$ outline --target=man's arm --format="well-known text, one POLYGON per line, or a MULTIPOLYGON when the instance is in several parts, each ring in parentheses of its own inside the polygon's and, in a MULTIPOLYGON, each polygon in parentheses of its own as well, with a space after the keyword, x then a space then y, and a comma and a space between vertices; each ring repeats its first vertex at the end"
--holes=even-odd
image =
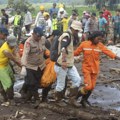
POLYGON ((79 56, 80 54, 83 50, 83 44, 81 43, 78 48, 74 51, 74 56, 79 56))
POLYGON ((19 60, 18 62, 18 59, 13 55, 15 54, 13 54, 7 50, 4 50, 3 53, 4 55, 14 62, 19 66, 21 67, 21 64, 19 60))
POLYGON ((102 52, 113 59, 117 58, 116 57, 116 54, 115 54, 105 46, 101 43, 101 46, 102 52))
POLYGON ((30 44, 27 40, 24 45, 24 49, 22 58, 21 59, 22 66, 26 66, 27 62, 28 52, 29 54, 30 48, 30 44))

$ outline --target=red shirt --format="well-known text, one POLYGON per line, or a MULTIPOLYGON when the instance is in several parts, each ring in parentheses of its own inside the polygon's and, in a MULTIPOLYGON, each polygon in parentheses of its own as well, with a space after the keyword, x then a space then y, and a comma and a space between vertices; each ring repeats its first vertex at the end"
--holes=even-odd
POLYGON ((109 15, 111 18, 112 14, 109 12, 111 11, 106 10, 103 12, 103 16, 108 22, 109 25, 109 15))

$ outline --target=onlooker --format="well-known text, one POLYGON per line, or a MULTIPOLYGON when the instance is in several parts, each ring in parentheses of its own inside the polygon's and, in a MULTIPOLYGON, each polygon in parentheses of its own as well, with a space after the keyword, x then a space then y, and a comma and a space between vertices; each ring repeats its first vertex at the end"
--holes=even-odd
POLYGON ((89 18, 85 15, 87 12, 88 11, 83 11, 83 15, 81 19, 82 27, 83 31, 85 26, 85 25, 88 19, 89 18))
POLYGON ((45 10, 44 6, 40 6, 40 10, 37 15, 35 21, 35 26, 40 27, 43 29, 45 29, 45 20, 43 14, 45 11, 45 10))
POLYGON ((64 17, 61 21, 61 22, 63 26, 63 32, 67 31, 68 29, 68 24, 69 20, 67 12, 64 16, 64 17))
POLYGON ((114 45, 116 42, 120 42, 120 41, 117 41, 115 40, 118 38, 120 40, 120 9, 118 9, 116 10, 116 14, 117 15, 113 16, 112 20, 114 32, 114 45))
POLYGON ((10 104, 7 101, 11 102, 12 98, 13 100, 14 94, 13 88, 14 82, 14 77, 13 72, 9 64, 10 59, 11 60, 15 62, 18 66, 21 66, 21 64, 19 60, 19 58, 17 58, 18 56, 16 49, 15 49, 17 44, 15 36, 11 36, 13 35, 7 37, 7 41, 4 43, 0 49, 0 91, 4 99, 5 100, 3 101, 8 103, 4 103, 3 105, 8 105, 10 104))
POLYGON ((109 25, 109 22, 112 16, 111 12, 108 10, 107 11, 107 7, 104 5, 102 8, 103 13, 103 17, 107 20, 107 24, 109 25))
POLYGON ((27 10, 29 9, 25 9, 25 17, 24 21, 26 32, 29 33, 30 32, 30 28, 32 23, 32 16, 30 11, 27 10))
POLYGON ((56 91, 55 95, 57 104, 61 106, 62 106, 66 105, 60 100, 62 100, 65 86, 65 80, 67 75, 71 80, 72 82, 72 87, 70 89, 70 93, 69 97, 70 95, 69 103, 74 106, 77 107, 79 106, 76 100, 75 99, 78 92, 78 89, 80 85, 81 81, 81 79, 75 66, 74 65, 74 56, 73 51, 74 53, 73 49, 74 50, 73 46, 74 38, 75 37, 77 36, 79 31, 81 31, 81 23, 78 21, 73 21, 70 28, 69 33, 64 33, 60 36, 59 41, 59 46, 62 46, 58 48, 59 50, 59 54, 60 54, 57 60, 55 67, 55 71, 57 74, 57 84, 55 89, 56 91))
POLYGON ((98 19, 99 25, 99 31, 103 32, 104 36, 106 33, 107 20, 103 17, 103 12, 99 12, 99 21, 98 19))
POLYGON ((14 17, 14 21, 13 22, 14 26, 14 30, 13 33, 14 31, 14 36, 17 37, 18 41, 20 41, 21 37, 21 30, 23 23, 23 18, 21 14, 21 11, 19 10, 17 10, 17 13, 14 17))
POLYGON ((56 3, 53 3, 53 7, 51 8, 49 12, 51 19, 52 19, 54 13, 58 14, 56 13, 58 13, 58 8, 56 8, 56 3))
POLYGON ((43 15, 46 23, 45 28, 45 36, 48 37, 51 35, 52 35, 52 22, 50 18, 50 16, 48 12, 44 12, 44 14, 43 15))
POLYGON ((87 12, 88 13, 85 13, 86 22, 84 18, 84 20, 85 24, 84 22, 85 26, 83 26, 84 28, 84 32, 85 40, 87 40, 89 35, 89 21, 88 21, 91 15, 87 12))
POLYGON ((7 28, 2 27, 1 29, 0 27, 0 48, 2 46, 6 39, 9 34, 7 28))
POLYGON ((98 19, 96 17, 96 13, 92 13, 90 17, 87 21, 85 27, 87 27, 87 31, 85 32, 89 32, 87 33, 92 34, 93 31, 97 31, 98 29, 98 19))
POLYGON ((58 12, 58 16, 57 16, 59 20, 60 21, 61 21, 66 13, 67 13, 64 8, 61 7, 58 12))
POLYGON ((100 54, 101 52, 109 56, 114 59, 118 58, 119 60, 120 58, 118 57, 104 46, 100 41, 102 41, 103 37, 102 33, 99 31, 94 31, 89 38, 89 41, 85 41, 81 43, 79 47, 74 51, 74 55, 76 56, 81 54, 79 53, 83 53, 84 56, 82 64, 82 70, 84 77, 84 87, 81 88, 79 92, 78 97, 82 96, 81 104, 85 107, 91 104, 88 101, 88 99, 92 92, 95 87, 96 83, 96 81, 99 71, 99 65, 100 59, 99 61, 100 54))
POLYGON ((2 17, 1 22, 1 26, 0 27, 6 27, 7 29, 8 26, 9 16, 6 14, 5 9, 1 9, 2 17))
POLYGON ((84 20, 85 24, 84 29, 84 33, 88 33, 89 29, 89 23, 88 19, 92 16, 88 13, 85 13, 86 23, 84 20))
POLYGON ((78 14, 75 12, 74 11, 70 17, 68 24, 69 29, 73 21, 78 19, 78 14))
POLYGON ((23 55, 21 59, 22 65, 22 67, 21 74, 25 76, 25 82, 22 89, 23 93, 26 94, 25 101, 31 100, 32 97, 34 97, 34 101, 39 100, 39 96, 38 91, 40 81, 39 80, 41 79, 45 66, 44 51, 46 50, 45 45, 45 37, 43 36, 43 32, 42 28, 38 27, 35 27, 33 31, 32 36, 30 37, 25 41, 23 55))

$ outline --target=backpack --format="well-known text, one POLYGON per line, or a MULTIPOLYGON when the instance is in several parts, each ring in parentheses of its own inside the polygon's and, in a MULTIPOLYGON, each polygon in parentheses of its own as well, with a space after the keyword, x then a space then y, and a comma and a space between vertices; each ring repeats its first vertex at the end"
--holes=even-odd
MULTIPOLYGON (((53 42, 51 46, 50 53, 50 57, 51 61, 56 62, 60 54, 57 52, 59 52, 58 49, 59 45, 59 41, 58 41, 60 36, 55 36, 53 42)), ((71 36, 69 31, 67 31, 63 33, 68 33, 70 37, 70 41, 71 40, 71 36)), ((65 46, 67 47, 70 43, 65 46)))

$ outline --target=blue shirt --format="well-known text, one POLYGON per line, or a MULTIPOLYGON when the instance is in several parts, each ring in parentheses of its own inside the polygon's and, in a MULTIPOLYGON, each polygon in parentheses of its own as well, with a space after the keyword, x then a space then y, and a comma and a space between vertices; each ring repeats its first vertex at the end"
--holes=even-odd
POLYGON ((101 31, 105 31, 105 25, 107 24, 107 20, 103 17, 101 18, 99 18, 99 30, 101 31))
POLYGON ((120 16, 113 16, 112 21, 114 24, 114 29, 118 31, 119 31, 120 34, 120 16))
POLYGON ((50 10, 50 14, 51 18, 54 12, 55 13, 57 14, 58 12, 58 8, 51 8, 50 10))

